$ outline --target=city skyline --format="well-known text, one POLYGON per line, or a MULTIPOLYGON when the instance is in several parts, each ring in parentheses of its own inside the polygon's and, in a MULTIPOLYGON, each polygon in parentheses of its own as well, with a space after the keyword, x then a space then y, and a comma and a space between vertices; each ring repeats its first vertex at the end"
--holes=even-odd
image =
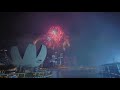
POLYGON ((114 58, 119 61, 120 56, 119 58, 120 49, 119 44, 120 46, 120 36, 119 38, 120 30, 120 26, 119 28, 120 22, 119 23, 120 17, 120 13, 116 12, 66 12, 23 12, 1 12, 0 15, 0 22, 1 26, 0 31, 0 40, 1 42, 0 47, 1 49, 6 48, 10 50, 12 46, 16 45, 20 48, 20 52, 24 52, 28 44, 31 43, 39 36, 46 33, 49 27, 55 25, 60 25, 64 28, 64 32, 68 34, 70 38, 71 47, 65 52, 67 56, 76 56, 78 61, 79 66, 80 65, 100 65, 105 63, 109 63, 113 62, 113 58, 114 58))

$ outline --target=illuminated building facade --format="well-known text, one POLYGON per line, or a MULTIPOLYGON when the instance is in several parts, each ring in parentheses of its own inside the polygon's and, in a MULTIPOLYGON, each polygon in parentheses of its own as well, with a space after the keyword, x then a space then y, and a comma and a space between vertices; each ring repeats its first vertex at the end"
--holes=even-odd
POLYGON ((115 62, 117 63, 105 64, 100 66, 100 74, 102 78, 120 78, 120 63, 119 62, 115 62))

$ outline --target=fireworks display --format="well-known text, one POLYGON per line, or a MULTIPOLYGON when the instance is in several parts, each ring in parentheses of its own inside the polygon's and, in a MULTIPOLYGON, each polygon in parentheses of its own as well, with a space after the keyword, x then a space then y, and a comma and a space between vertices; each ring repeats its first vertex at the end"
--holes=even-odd
POLYGON ((58 26, 54 26, 50 27, 50 28, 46 34, 36 39, 36 40, 32 43, 37 44, 38 41, 41 41, 43 43, 49 48, 53 49, 58 48, 63 48, 61 49, 66 50, 66 47, 70 47, 69 38, 66 34, 65 36, 65 32, 64 34, 62 27, 58 26))

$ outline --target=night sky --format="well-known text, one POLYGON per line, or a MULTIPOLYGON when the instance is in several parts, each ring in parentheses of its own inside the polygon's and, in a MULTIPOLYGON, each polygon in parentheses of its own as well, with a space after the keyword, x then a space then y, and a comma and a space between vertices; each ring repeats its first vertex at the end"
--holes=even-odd
POLYGON ((66 34, 70 36, 70 40, 71 46, 66 52, 68 56, 76 56, 79 65, 99 65, 113 62, 114 57, 116 61, 120 61, 120 13, 116 12, 0 12, 0 48, 6 48, 10 49, 10 47, 14 45, 18 45, 19 49, 24 51, 27 46, 27 44, 32 42, 36 38, 41 35, 45 34, 50 26, 55 25, 59 25, 63 27, 66 34))

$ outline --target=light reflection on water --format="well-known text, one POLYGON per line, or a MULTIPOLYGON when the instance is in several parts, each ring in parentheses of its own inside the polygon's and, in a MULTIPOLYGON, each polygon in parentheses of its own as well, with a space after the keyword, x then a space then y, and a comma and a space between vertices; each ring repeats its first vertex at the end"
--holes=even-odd
POLYGON ((94 71, 87 71, 73 70, 58 70, 54 71, 54 76, 55 74, 57 75, 52 77, 59 78, 99 78, 99 74, 98 74, 94 71))

